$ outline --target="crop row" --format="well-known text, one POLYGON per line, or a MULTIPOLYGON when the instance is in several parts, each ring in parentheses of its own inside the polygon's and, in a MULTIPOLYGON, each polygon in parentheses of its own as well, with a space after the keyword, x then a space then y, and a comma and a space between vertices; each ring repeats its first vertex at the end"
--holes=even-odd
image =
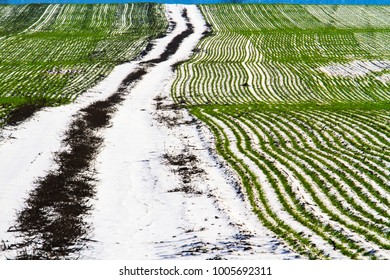
POLYGON ((386 124, 389 120, 388 109, 376 110, 288 110, 253 106, 202 106, 193 108, 192 113, 207 124, 212 130, 215 136, 217 149, 240 175, 254 209, 263 223, 288 242, 296 251, 313 258, 332 257, 334 249, 351 258, 388 258, 390 251, 390 186, 389 181, 390 151, 387 144, 390 138, 390 133, 386 124))
POLYGON ((162 5, 150 4, 100 5, 61 5, 57 4, 41 5, 0 6, 0 81, 0 106, 17 106, 21 104, 30 102, 34 98, 44 98, 52 103, 64 103, 72 101, 80 94, 110 73, 114 66, 135 58, 145 47, 149 40, 166 31, 167 23, 162 5))
POLYGON ((388 20, 388 15, 390 11, 390 6, 380 6, 370 5, 367 6, 329 5, 232 5, 229 4, 225 5, 203 5, 201 8, 207 20, 213 27, 215 31, 226 30, 237 32, 259 30, 282 30, 293 31, 297 29, 301 30, 311 30, 320 29, 324 31, 329 28, 346 29, 351 30, 372 28, 375 29, 388 29, 390 24, 388 20))
POLYGON ((361 6, 350 6, 350 14, 360 15, 365 11, 363 16, 352 17, 350 27, 343 23, 347 13, 345 9, 337 6, 243 5, 209 5, 200 7, 206 19, 212 26, 213 33, 199 44, 196 53, 191 60, 184 64, 178 70, 173 92, 176 99, 181 98, 188 104, 232 104, 252 102, 315 102, 383 101, 388 100, 390 85, 385 78, 390 65, 389 38, 390 23, 386 20, 389 7, 368 7, 366 12, 361 6), (323 69, 341 67, 348 64, 359 65, 350 69, 350 75, 333 75, 323 69), (331 23, 319 16, 314 18, 315 11, 323 13, 326 9, 329 13, 333 6, 333 22, 331 23), (379 66, 372 72, 372 65, 380 60, 379 66))

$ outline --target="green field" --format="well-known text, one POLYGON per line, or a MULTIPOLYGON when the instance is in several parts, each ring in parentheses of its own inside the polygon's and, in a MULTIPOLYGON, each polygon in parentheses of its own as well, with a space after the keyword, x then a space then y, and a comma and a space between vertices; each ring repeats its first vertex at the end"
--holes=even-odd
POLYGON ((144 49, 150 39, 164 33, 168 25, 162 4, 137 4, 119 5, 0 5, 0 125, 6 120, 7 114, 11 110, 24 104, 38 103, 42 105, 51 105, 67 103, 72 101, 79 95, 110 73, 114 66, 133 59, 144 49))
MULTIPOLYGON (((246 5, 201 5, 200 8, 211 31, 201 40, 190 59, 175 66, 176 76, 171 89, 172 96, 178 104, 186 106, 191 113, 211 129, 216 150, 239 176, 246 196, 260 221, 295 252, 307 258, 326 259, 339 255, 356 259, 390 259, 390 6, 246 5)), ((164 33, 168 25, 162 5, 151 4, 99 5, 0 5, 0 127, 6 123, 12 111, 27 104, 44 106, 68 103, 109 74, 116 65, 136 58, 151 40, 164 33)))
POLYGON ((209 5, 201 8, 208 23, 212 24, 213 34, 199 44, 196 55, 179 69, 173 93, 178 98, 182 99, 188 104, 234 104, 255 102, 278 103, 328 102, 388 102, 389 98, 390 82, 384 82, 390 75, 390 23, 388 19, 390 7, 372 6, 366 7, 346 6, 252 5, 209 5), (367 73, 357 72, 355 76, 347 70, 354 71, 350 63, 358 60, 362 64, 374 61, 384 69, 367 73), (331 67, 335 65, 343 66, 345 70, 339 74, 329 75, 320 69, 331 67))
POLYGON ((390 6, 242 5, 205 5, 200 8, 213 31, 200 42, 193 57, 177 68, 177 77, 172 88, 172 94, 177 102, 185 103, 194 115, 208 125, 214 134, 216 149, 239 175, 255 212, 263 224, 284 240, 297 252, 309 258, 329 258, 327 251, 334 251, 351 258, 388 258, 390 250, 390 37, 390 6))

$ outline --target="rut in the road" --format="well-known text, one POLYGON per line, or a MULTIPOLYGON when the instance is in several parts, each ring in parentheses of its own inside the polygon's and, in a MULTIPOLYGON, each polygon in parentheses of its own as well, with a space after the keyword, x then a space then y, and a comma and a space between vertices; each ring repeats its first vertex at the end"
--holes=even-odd
POLYGON ((176 52, 184 39, 193 33, 193 27, 190 23, 185 12, 181 15, 187 19, 187 29, 173 38, 159 58, 141 63, 139 68, 124 79, 116 92, 105 100, 96 102, 79 111, 74 121, 72 121, 62 141, 63 149, 54 155, 54 161, 56 168, 48 172, 46 176, 36 180, 34 190, 30 193, 23 209, 18 213, 15 226, 9 229, 18 235, 17 243, 10 246, 9 249, 16 249, 17 259, 70 259, 77 258, 77 253, 87 245, 92 230, 90 225, 85 220, 92 208, 90 201, 94 198, 96 181, 94 166, 94 161, 102 146, 104 140, 101 136, 101 131, 109 125, 118 105, 122 102, 132 86, 144 76, 153 65, 165 61, 176 52))

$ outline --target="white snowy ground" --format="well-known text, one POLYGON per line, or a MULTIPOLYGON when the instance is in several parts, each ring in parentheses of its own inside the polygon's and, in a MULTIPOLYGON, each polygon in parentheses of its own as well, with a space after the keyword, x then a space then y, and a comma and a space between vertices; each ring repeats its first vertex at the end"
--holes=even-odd
MULTIPOLYGON (((319 70, 325 73, 330 76, 351 77, 351 78, 356 77, 361 77, 370 74, 370 73, 381 72, 385 70, 390 70, 390 61, 384 60, 383 61, 379 60, 367 61, 355 60, 345 64, 333 64, 319 68, 319 70)), ((378 79, 382 81, 381 76, 377 76, 377 80, 378 79)), ((387 81, 385 77, 383 81, 387 81)))
MULTIPOLYGON (((190 56, 206 27, 197 6, 167 5, 167 15, 178 24, 172 33, 156 41, 155 48, 145 57, 144 61, 158 57, 172 38, 184 30, 186 22, 181 16, 182 9, 186 8, 195 32, 183 41, 177 53, 166 61, 151 67, 149 71, 130 92, 112 119, 112 126, 104 130, 104 146, 96 161, 96 168, 98 172, 97 197, 94 203, 94 211, 89 219, 94 228, 93 240, 82 253, 82 259, 120 259, 211 258, 220 256, 229 259, 283 259, 296 257, 265 228, 260 224, 250 208, 248 201, 243 201, 237 194, 234 175, 222 164, 220 159, 209 152, 212 142, 211 134, 204 127, 200 129, 195 125, 180 125, 169 128, 158 120, 166 114, 175 114, 179 122, 192 119, 183 109, 176 112, 158 112, 154 99, 158 96, 166 97, 165 104, 173 103, 169 97, 169 90, 173 77, 171 65, 190 56), (201 191, 201 195, 167 191, 180 187, 181 179, 163 157, 165 153, 176 155, 181 153, 185 148, 199 160, 197 167, 204 169, 205 173, 197 176, 193 183, 196 190, 201 191)), ((6 230, 14 224, 16 210, 22 209, 23 202, 37 177, 42 176, 54 165, 51 160, 53 152, 60 150, 63 133, 77 111, 95 101, 104 99, 114 93, 122 80, 138 66, 138 61, 116 67, 105 80, 82 96, 74 104, 42 110, 31 119, 14 128, 3 129, 0 135, 0 243, 11 244, 15 237, 6 230)), ((8 258, 0 245, 0 259, 8 258)))

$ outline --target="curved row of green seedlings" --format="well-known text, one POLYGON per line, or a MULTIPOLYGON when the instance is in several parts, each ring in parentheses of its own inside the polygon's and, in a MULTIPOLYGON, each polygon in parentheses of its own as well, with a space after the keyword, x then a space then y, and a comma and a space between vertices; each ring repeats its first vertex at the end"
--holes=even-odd
MULTIPOLYGON (((278 176, 278 181, 281 181, 285 190, 288 194, 288 196, 292 201, 291 205, 283 196, 279 196, 279 199, 282 203, 287 211, 298 221, 311 229, 324 238, 323 233, 319 232, 310 222, 317 221, 314 225, 322 223, 321 221, 313 217, 311 212, 302 205, 303 203, 297 199, 292 190, 292 186, 284 174, 275 165, 275 161, 279 162, 285 167, 291 170, 292 168, 288 162, 278 155, 274 153, 266 153, 272 157, 266 160, 263 155, 258 153, 250 147, 250 139, 246 131, 238 125, 235 127, 240 130, 242 136, 247 144, 243 150, 246 151, 245 156, 248 156, 250 152, 250 159, 258 165, 263 164, 263 168, 270 168, 270 172, 276 173, 278 176), (300 216, 307 217, 307 222, 300 216), (298 213, 293 211, 296 206, 298 213)), ((293 170, 293 174, 297 177, 303 186, 307 189, 309 188, 309 192, 312 196, 316 194, 307 180, 300 173, 293 170)), ((347 252, 342 247, 340 248, 335 244, 333 238, 341 234, 337 230, 332 229, 326 239, 331 245, 345 253, 347 252)), ((349 243, 349 247, 356 249, 355 242, 357 242, 353 240, 346 234, 339 236, 341 241, 349 243)), ((338 222, 341 218, 334 215, 331 217, 338 222)), ((321 199, 314 199, 315 204, 321 203, 321 199)), ((349 251, 347 255, 353 258, 356 256, 349 251)), ((324 205, 319 204, 322 211, 324 209, 324 205)), ((362 251, 362 248, 358 249, 362 251)), ((270 141, 272 141, 271 137, 270 141)), ((330 226, 329 224, 325 224, 330 226)))
POLYGON ((243 104, 249 102, 299 102, 318 101, 325 102, 358 101, 367 102, 387 100, 390 84, 381 82, 376 77, 379 73, 373 73, 357 77, 330 76, 320 71, 321 67, 336 64, 342 65, 356 59, 364 63, 371 60, 390 60, 389 56, 385 49, 377 55, 372 53, 372 47, 361 41, 358 35, 371 35, 371 45, 390 44, 390 36, 378 36, 389 32, 390 25, 384 18, 387 7, 369 7, 365 10, 358 6, 349 8, 357 11, 349 26, 341 15, 345 13, 337 5, 331 8, 335 20, 331 22, 319 15, 329 8, 322 6, 313 6, 309 8, 305 6, 275 5, 208 5, 200 7, 205 18, 212 26, 214 33, 200 42, 194 56, 178 69, 177 77, 173 85, 173 95, 176 100, 181 100, 191 105, 216 103, 217 104, 243 104), (230 25, 234 21, 234 28, 230 25), (359 13, 364 12, 364 17, 359 13))
MULTIPOLYGON (((291 167, 290 161, 305 170, 305 165, 297 161, 295 157, 280 151, 281 155, 275 152, 269 153, 269 145, 260 147, 268 152, 270 156, 294 173, 306 190, 312 196, 323 212, 327 213, 332 219, 375 242, 384 249, 388 249, 388 234, 384 234, 383 229, 389 226, 383 219, 375 219, 380 222, 382 227, 378 228, 372 223, 365 224, 368 219, 360 220, 360 216, 352 215, 345 209, 343 204, 338 200, 338 196, 327 192, 328 198, 335 207, 354 222, 348 224, 344 219, 330 211, 321 200, 303 175, 291 167), (372 234, 371 230, 375 231, 372 234)), ((285 177, 271 161, 251 148, 250 138, 247 133, 243 128, 236 124, 236 120, 232 120, 224 116, 212 114, 221 121, 230 125, 229 129, 235 132, 235 137, 242 137, 246 143, 245 147, 240 151, 253 162, 262 167, 263 172, 272 167, 276 170, 267 170, 279 175, 278 179, 283 184, 285 189, 290 195, 290 197, 294 203, 291 206, 280 194, 279 198, 287 211, 292 211, 291 209, 297 206, 300 214, 304 213, 309 221, 314 218, 312 213, 305 212, 305 210, 301 203, 292 192, 291 186, 285 177)), ((344 236, 338 231, 326 227, 331 226, 328 224, 324 227, 332 233, 325 238, 328 242, 344 253, 351 257, 358 257, 358 253, 366 251, 365 249, 356 245, 348 236, 344 236), (353 251, 349 251, 345 249, 343 243, 337 243, 333 240, 335 236, 339 236, 342 242, 346 242, 353 251)), ((337 185, 339 183, 331 177, 328 172, 322 171, 321 168, 316 168, 317 171, 304 174, 310 177, 312 181, 316 182, 317 186, 321 186, 326 180, 337 185), (319 179, 322 175, 323 179, 319 179)), ((295 218, 321 236, 323 236, 324 232, 318 232, 318 229, 307 221, 305 221, 296 213, 289 213, 295 218)), ((351 203, 370 218, 376 218, 366 211, 359 204, 353 203, 353 199, 348 198, 348 203, 351 203)), ((292 148, 289 151, 296 149, 305 154, 307 152, 297 145, 292 148)), ((338 189, 342 197, 349 197, 340 186, 338 189)), ((316 166, 314 162, 307 162, 311 159, 307 155, 305 159, 307 163, 312 164, 316 166)), ((389 216, 380 207, 379 211, 385 216, 389 216)), ((278 139, 278 143, 283 143, 283 139, 278 139)), ((258 123, 262 120, 255 120, 258 123)), ((304 149, 311 149, 308 146, 304 149)), ((276 135, 278 131, 273 131, 276 135)), ((317 221, 319 225, 322 221, 317 221)), ((300 141, 304 142, 303 137, 300 141)), ((273 187, 277 186, 276 182, 273 187)), ((369 206, 373 206, 370 202, 369 206)), ((272 138, 268 141, 273 141, 272 138)), ((243 140, 237 140, 238 142, 243 140)))
MULTIPOLYGON (((202 109, 197 107, 191 109, 191 113, 208 125, 208 126, 212 131, 216 139, 216 148, 218 153, 222 155, 237 173, 239 174, 254 211, 262 223, 279 237, 286 241, 288 245, 292 247, 295 251, 312 259, 322 258, 328 258, 328 255, 318 248, 312 242, 308 237, 304 236, 302 232, 297 232, 285 222, 279 218, 270 205, 262 188, 257 179, 257 177, 244 162, 235 155, 231 149, 231 142, 225 131, 202 109)), ((274 187, 277 183, 269 172, 265 172, 267 179, 274 187)), ((241 138, 237 136, 237 144, 242 153, 243 149, 240 147, 241 138)), ((282 194, 278 193, 278 197, 282 194)))
MULTIPOLYGON (((224 104, 233 104, 251 102, 275 102, 282 101, 286 102, 331 101, 360 101, 387 100, 390 85, 379 81, 372 75, 366 75, 358 78, 330 76, 320 71, 320 67, 333 64, 335 59, 343 61, 328 50, 333 57, 324 57, 318 52, 313 52, 308 60, 304 62, 305 49, 295 52, 294 48, 279 49, 286 43, 276 34, 267 34, 245 35, 233 32, 221 32, 204 40, 198 45, 198 51, 191 60, 185 63, 178 69, 177 78, 174 83, 174 96, 182 98, 189 104, 205 104, 209 103, 224 104), (284 56, 273 56, 272 52, 276 47, 279 53, 299 53, 292 58, 284 56), (250 52, 250 61, 235 54, 240 53, 244 54, 250 52), (248 41, 251 45, 248 51, 245 46, 248 41), (222 42, 231 48, 220 47, 222 42)), ((310 42, 306 41, 306 36, 299 34, 286 34, 289 46, 298 42, 307 48, 311 46, 315 49, 317 37, 326 36, 313 33, 310 37, 310 42)), ((348 43, 349 49, 345 50, 342 55, 355 52, 363 52, 358 44, 348 43)), ((339 45, 344 36, 353 38, 353 33, 332 35, 335 45, 339 45)), ((369 53, 365 52, 363 59, 368 59, 369 53)))
MULTIPOLYGON (((302 167, 301 171, 305 171, 306 175, 311 177, 319 183, 319 178, 322 178, 323 182, 328 183, 332 186, 332 193, 329 198, 332 198, 331 202, 341 211, 344 217, 352 216, 352 220, 356 222, 361 226, 373 230, 387 240, 390 235, 384 234, 384 230, 389 228, 389 216, 388 212, 389 206, 389 200, 382 197, 375 192, 369 183, 363 181, 360 176, 351 172, 350 167, 340 163, 339 159, 326 151, 326 148, 322 149, 314 137, 309 139, 319 148, 314 150, 301 135, 298 136, 295 128, 287 124, 286 118, 280 121, 276 115, 258 117, 251 116, 257 123, 263 124, 270 129, 277 138, 277 143, 281 143, 279 148, 271 151, 279 154, 279 156, 289 158, 290 161, 302 167), (366 188, 372 193, 362 192, 362 187, 355 186, 356 182, 361 183, 366 188), (286 145, 286 141, 280 134, 280 132, 284 133, 289 136, 290 145, 286 145), (294 134, 303 145, 298 145, 294 138, 294 134), (347 190, 353 190, 355 195, 351 197, 347 190), (347 203, 344 205, 337 196, 341 197, 347 203), (383 207, 379 207, 377 200, 381 200, 383 207), (306 163, 313 169, 305 170, 306 163), (329 164, 329 160, 337 165, 333 166, 329 164), (358 215, 353 214, 352 210, 357 211, 358 215), (360 214, 366 219, 360 219, 360 214), (352 182, 351 177, 357 179, 352 182)), ((296 172, 296 176, 301 175, 301 172, 296 172)), ((288 162, 283 162, 283 165, 287 166, 288 162)), ((271 154, 273 158, 278 154, 271 154)), ((381 245, 385 246, 382 241, 381 245)))

